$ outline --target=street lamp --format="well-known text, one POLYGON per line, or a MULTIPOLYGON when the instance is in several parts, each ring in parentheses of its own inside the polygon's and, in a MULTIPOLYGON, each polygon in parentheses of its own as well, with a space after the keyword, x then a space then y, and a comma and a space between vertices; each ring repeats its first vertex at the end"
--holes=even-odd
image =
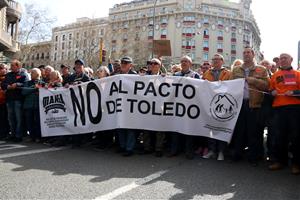
POLYGON ((152 44, 152 59, 154 56, 154 41, 155 27, 155 17, 156 5, 158 0, 156 0, 154 1, 153 12, 153 24, 152 37, 153 35, 152 44))

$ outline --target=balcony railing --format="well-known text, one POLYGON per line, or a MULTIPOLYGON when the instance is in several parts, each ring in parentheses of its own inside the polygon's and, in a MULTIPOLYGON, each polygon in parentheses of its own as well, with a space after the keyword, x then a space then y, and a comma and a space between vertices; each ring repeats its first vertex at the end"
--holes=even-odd
POLYGON ((21 5, 19 3, 12 0, 8 0, 9 5, 6 10, 7 16, 9 22, 15 22, 21 18, 22 10, 21 5))

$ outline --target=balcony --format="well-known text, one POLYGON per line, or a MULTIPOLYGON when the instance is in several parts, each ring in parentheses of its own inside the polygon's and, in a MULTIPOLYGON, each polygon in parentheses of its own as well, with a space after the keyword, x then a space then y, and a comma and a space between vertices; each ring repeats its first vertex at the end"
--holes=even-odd
POLYGON ((218 36, 217 39, 219 41, 223 41, 223 37, 222 36, 218 36))
POLYGON ((1 29, 0 32, 0 51, 4 51, 10 49, 12 46, 12 38, 9 33, 8 33, 1 29))
POLYGON ((204 35, 204 37, 203 35, 204 39, 209 39, 209 35, 204 35))
POLYGON ((208 52, 209 51, 209 47, 203 47, 203 51, 208 52))
POLYGON ((236 38, 231 38, 231 42, 234 43, 236 43, 236 38))
POLYGON ((12 0, 8 0, 9 5, 6 10, 7 19, 9 23, 14 23, 18 21, 21 17, 22 13, 22 9, 20 4, 12 0))
POLYGON ((161 39, 166 39, 167 37, 167 35, 161 35, 161 39))
POLYGON ((236 50, 231 50, 231 54, 234 55, 236 55, 236 50))
POLYGON ((218 54, 219 53, 223 53, 223 49, 217 49, 218 54))
POLYGON ((4 8, 5 7, 9 6, 9 4, 7 0, 0 0, 0 9, 4 8))

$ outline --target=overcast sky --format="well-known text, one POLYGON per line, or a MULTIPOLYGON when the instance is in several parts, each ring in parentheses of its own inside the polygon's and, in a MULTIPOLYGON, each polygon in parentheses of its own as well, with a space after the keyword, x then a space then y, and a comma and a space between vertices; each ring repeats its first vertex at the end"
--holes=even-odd
MULTIPOLYGON (((266 58, 271 60, 274 56, 278 56, 280 53, 285 52, 290 53, 294 58, 296 66, 298 41, 300 40, 300 27, 297 22, 300 18, 300 13, 298 7, 300 3, 296 0, 277 0, 273 1, 267 0, 254 0, 251 7, 261 32, 262 43, 261 47, 261 51, 263 51, 266 58)), ((78 17, 89 17, 91 18, 108 16, 109 8, 118 3, 124 2, 128 2, 128 0, 111 0, 105 1, 101 0, 86 0, 82 1, 66 0, 16 0, 24 5, 26 3, 34 3, 42 8, 47 8, 49 15, 53 16, 57 18, 56 26, 74 22, 78 17)), ((239 0, 232 0, 235 1, 239 0)))

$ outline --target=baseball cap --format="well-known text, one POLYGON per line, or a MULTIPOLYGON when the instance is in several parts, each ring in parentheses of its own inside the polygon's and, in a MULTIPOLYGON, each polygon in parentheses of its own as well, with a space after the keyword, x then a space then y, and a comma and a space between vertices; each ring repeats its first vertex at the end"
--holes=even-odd
POLYGON ((152 63, 156 63, 160 65, 161 65, 161 61, 159 59, 155 58, 153 58, 153 60, 152 58, 150 62, 152 63))
POLYGON ((75 61, 75 65, 76 63, 80 63, 81 65, 85 65, 84 61, 82 59, 78 59, 75 61))
POLYGON ((121 59, 121 63, 124 62, 128 63, 132 63, 133 61, 131 57, 127 56, 126 56, 121 59))

